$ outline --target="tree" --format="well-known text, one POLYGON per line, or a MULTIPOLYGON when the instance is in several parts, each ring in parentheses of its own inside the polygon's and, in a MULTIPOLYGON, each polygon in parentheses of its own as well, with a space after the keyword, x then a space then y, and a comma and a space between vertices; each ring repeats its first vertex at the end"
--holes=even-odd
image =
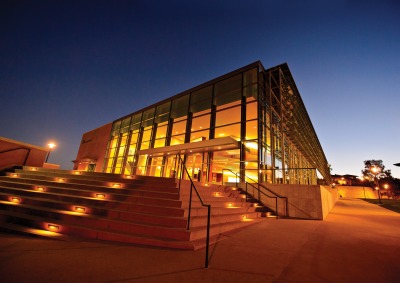
POLYGON ((385 166, 383 164, 382 160, 368 160, 364 161, 364 170, 362 170, 363 177, 371 181, 375 181, 384 178, 391 178, 391 170, 385 170, 385 166))
POLYGON ((392 179, 391 172, 390 170, 385 170, 385 166, 383 164, 382 160, 368 160, 364 161, 364 170, 362 170, 363 178, 367 179, 373 183, 376 187, 378 191, 379 201, 381 204, 380 180, 382 179, 389 180, 387 179, 392 179))

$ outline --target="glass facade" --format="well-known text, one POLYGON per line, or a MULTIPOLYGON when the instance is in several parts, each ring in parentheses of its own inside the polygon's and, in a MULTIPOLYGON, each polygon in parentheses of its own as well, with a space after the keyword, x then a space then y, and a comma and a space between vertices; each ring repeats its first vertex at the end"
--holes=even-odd
POLYGON ((218 78, 113 122, 103 167, 104 173, 133 174, 169 177, 176 177, 177 151, 183 159, 193 179, 200 181, 211 182, 234 181, 236 177, 223 169, 228 169, 245 177, 250 181, 278 184, 317 184, 317 178, 329 182, 330 175, 327 162, 303 103, 295 85, 287 65, 283 64, 267 70, 258 61, 245 67, 218 78), (208 146, 211 140, 218 141, 228 137, 237 142, 236 148, 212 147, 208 146), (158 149, 157 154, 150 154, 152 149, 158 149))

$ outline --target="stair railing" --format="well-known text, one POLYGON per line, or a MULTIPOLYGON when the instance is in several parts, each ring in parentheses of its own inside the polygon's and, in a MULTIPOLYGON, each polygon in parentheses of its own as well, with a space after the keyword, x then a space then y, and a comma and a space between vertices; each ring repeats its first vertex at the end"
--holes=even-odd
MULTIPOLYGON (((262 194, 267 197, 269 198, 273 198, 275 199, 276 219, 278 219, 278 198, 280 199, 284 199, 285 201, 285 216, 288 216, 288 201, 287 197, 281 196, 259 183, 249 177, 245 175, 242 177, 237 173, 233 171, 230 169, 223 169, 222 172, 222 176, 225 170, 230 172, 236 176, 236 187, 238 187, 238 183, 237 180, 243 181, 245 183, 246 197, 246 201, 247 203, 248 195, 248 185, 249 185, 253 188, 253 192, 252 196, 254 197, 254 190, 258 190, 258 200, 260 200, 260 194, 262 194), (270 196, 261 190, 260 191, 260 187, 274 195, 275 196, 270 196), (253 184, 245 180, 247 179, 253 182, 253 184), (253 185, 257 183, 257 186, 253 185)), ((222 177, 222 185, 224 184, 223 179, 222 177)))
POLYGON ((185 229, 189 230, 190 228, 191 212, 192 202, 192 198, 193 190, 194 190, 200 202, 203 207, 207 207, 207 220, 206 241, 206 249, 205 264, 205 268, 208 268, 209 248, 210 228, 211 206, 210 204, 205 204, 202 199, 196 187, 195 186, 193 181, 180 155, 178 153, 177 158, 180 163, 180 168, 179 173, 180 171, 179 184, 179 191, 181 191, 181 181, 184 176, 185 173, 190 181, 190 189, 189 204, 188 213, 187 228, 185 229))
POLYGON ((1 154, 13 151, 22 149, 27 150, 27 153, 25 157, 24 161, 22 165, 25 166, 29 156, 31 149, 26 147, 17 147, 19 148, 8 149, 0 152, 0 154, 1 154))

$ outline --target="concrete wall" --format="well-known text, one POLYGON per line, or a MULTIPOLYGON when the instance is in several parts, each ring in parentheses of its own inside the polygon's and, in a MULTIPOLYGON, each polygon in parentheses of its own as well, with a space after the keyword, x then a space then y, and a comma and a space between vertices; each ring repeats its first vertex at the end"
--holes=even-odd
POLYGON ((96 163, 95 172, 102 172, 103 164, 107 146, 108 141, 110 134, 112 123, 110 123, 103 126, 83 134, 81 142, 74 165, 74 170, 80 170, 87 171, 89 163, 96 163))
POLYGON ((376 199, 378 198, 377 191, 370 187, 354 186, 336 186, 336 188, 339 192, 340 196, 348 198, 356 198, 365 199, 363 198, 372 199, 376 199))
MULTIPOLYGON (((314 219, 323 220, 328 214, 335 204, 339 197, 337 190, 333 189, 328 186, 308 185, 279 185, 263 184, 278 195, 287 197, 287 209, 286 207, 286 201, 283 199, 278 199, 278 215, 285 216, 287 210, 289 217, 307 219, 314 219)), ((261 195, 261 201, 268 206, 275 211, 276 203, 275 199, 269 198, 261 195)))
POLYGON ((15 165, 24 165, 25 159, 26 159, 25 165, 30 166, 38 167, 42 167, 46 158, 48 151, 48 149, 44 147, 41 147, 25 143, 1 137, 0 136, 0 152, 0 168, 9 167, 15 165), (30 149, 28 156, 28 150, 24 149, 20 149, 11 151, 7 151, 13 149, 21 148, 21 147, 30 149))

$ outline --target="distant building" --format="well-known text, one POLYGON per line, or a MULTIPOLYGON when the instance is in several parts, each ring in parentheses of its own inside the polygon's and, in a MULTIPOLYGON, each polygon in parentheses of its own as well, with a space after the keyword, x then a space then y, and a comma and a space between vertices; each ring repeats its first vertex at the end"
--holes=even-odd
POLYGON ((172 177, 178 173, 176 167, 177 153, 183 158, 190 173, 194 179, 209 182, 234 181, 235 177, 226 170, 237 172, 257 182, 276 184, 316 184, 320 182, 329 184, 331 179, 328 163, 287 64, 279 65, 266 70, 260 61, 251 64, 171 97, 84 134, 75 163, 74 169, 122 174, 133 174, 172 177))
POLYGON ((47 148, 34 145, 2 137, 0 137, 0 169, 17 165, 20 166, 26 165, 27 166, 43 167, 48 152, 47 148))
POLYGON ((331 176, 332 178, 332 182, 336 184, 337 185, 356 186, 358 186, 360 185, 362 181, 357 177, 359 176, 347 174, 343 175, 338 175, 336 174, 331 176))

